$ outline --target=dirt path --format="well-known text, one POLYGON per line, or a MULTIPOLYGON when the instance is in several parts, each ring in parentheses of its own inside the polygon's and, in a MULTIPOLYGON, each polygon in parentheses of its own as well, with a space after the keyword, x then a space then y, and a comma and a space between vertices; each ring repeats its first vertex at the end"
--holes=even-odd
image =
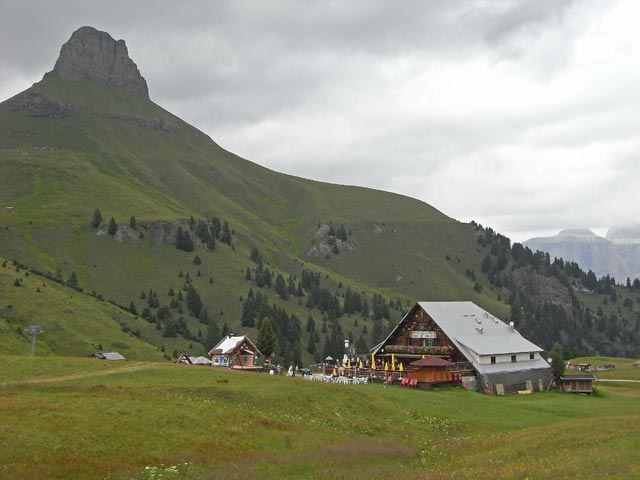
POLYGON ((640 383, 640 380, 622 379, 596 379, 597 382, 616 382, 635 383, 640 383))
POLYGON ((16 385, 23 385, 61 382, 79 379, 104 376, 123 373, 128 373, 141 370, 154 368, 153 366, 146 364, 133 364, 131 365, 125 365, 97 371, 86 371, 51 377, 4 382, 0 382, 0 388, 16 385))

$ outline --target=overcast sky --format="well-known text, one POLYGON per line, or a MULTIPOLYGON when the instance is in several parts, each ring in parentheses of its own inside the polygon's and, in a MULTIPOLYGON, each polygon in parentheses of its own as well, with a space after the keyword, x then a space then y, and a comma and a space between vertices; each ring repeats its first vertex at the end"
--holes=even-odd
POLYGON ((312 1, 56 1, 2 0, 0 7, 0 100, 8 98, 40 80, 43 73, 52 69, 61 46, 76 28, 88 24, 126 41, 130 55, 147 81, 152 100, 209 134, 220 145, 248 159, 278 171, 329 182, 372 187, 413 196, 462 221, 476 220, 520 242, 531 236, 556 234, 560 229, 586 227, 602 234, 609 225, 637 223, 640 174, 640 2, 603 0, 379 1, 372 0, 312 1))

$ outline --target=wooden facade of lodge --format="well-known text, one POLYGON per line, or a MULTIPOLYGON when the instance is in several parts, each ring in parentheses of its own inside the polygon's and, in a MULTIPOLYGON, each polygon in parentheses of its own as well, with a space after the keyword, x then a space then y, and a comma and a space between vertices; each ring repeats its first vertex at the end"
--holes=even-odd
POLYGON ((471 302, 418 302, 405 316, 382 343, 372 349, 378 365, 402 364, 404 372, 400 372, 400 376, 416 379, 422 387, 448 383, 461 384, 488 394, 513 393, 524 390, 536 391, 548 388, 551 382, 551 368, 541 355, 542 349, 522 337, 515 329, 513 324, 508 325, 471 302))

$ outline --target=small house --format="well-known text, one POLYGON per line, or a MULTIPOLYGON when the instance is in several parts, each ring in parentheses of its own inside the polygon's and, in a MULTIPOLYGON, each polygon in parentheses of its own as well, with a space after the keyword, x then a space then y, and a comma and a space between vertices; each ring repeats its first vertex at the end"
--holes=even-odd
POLYGON ((430 385, 447 383, 451 382, 453 378, 451 370, 455 367, 455 363, 440 357, 434 356, 429 356, 409 363, 413 370, 408 371, 407 377, 411 379, 416 379, 420 383, 425 383, 430 385))
POLYGON ((238 369, 257 370, 263 368, 258 365, 258 359, 263 356, 260 351, 247 336, 233 336, 232 334, 225 337, 215 346, 208 352, 212 362, 212 367, 224 367, 238 369))
POLYGON ((597 378, 591 374, 573 374, 571 375, 565 375, 560 377, 560 389, 565 392, 588 394, 593 394, 593 383, 597 378))

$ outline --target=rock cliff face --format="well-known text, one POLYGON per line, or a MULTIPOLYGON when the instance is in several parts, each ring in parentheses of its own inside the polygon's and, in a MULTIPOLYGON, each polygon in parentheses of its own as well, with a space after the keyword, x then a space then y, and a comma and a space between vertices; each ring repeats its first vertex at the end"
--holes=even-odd
POLYGON ((148 98, 148 89, 146 81, 141 75, 136 65, 129 57, 127 48, 124 40, 115 40, 108 33, 99 31, 92 27, 85 26, 75 31, 68 42, 62 46, 60 54, 53 71, 62 78, 70 81, 89 80, 105 82, 118 86, 128 94, 148 98))
POLYGON ((610 227, 606 238, 598 236, 589 230, 564 230, 554 237, 535 238, 522 242, 533 250, 539 250, 548 252, 551 258, 556 257, 575 262, 579 264, 584 271, 591 270, 599 277, 609 274, 614 276, 618 282, 624 282, 627 277, 631 279, 640 278, 640 226, 610 227))

